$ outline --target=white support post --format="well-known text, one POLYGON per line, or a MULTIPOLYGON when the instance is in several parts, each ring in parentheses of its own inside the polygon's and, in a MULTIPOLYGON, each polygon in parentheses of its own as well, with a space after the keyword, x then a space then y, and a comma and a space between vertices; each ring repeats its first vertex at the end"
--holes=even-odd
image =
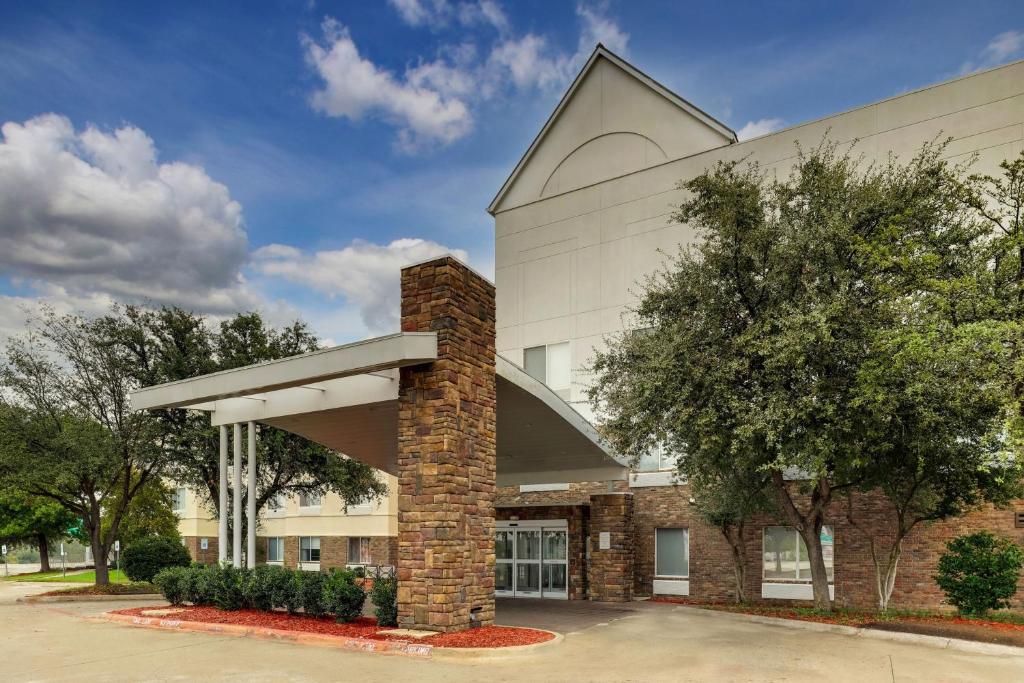
POLYGON ((219 479, 219 516, 218 539, 218 563, 222 564, 227 561, 228 547, 228 477, 227 473, 228 467, 228 431, 226 425, 220 425, 219 479))
POLYGON ((256 433, 255 422, 249 420, 247 444, 248 448, 247 483, 247 567, 251 569, 256 567, 256 484, 257 466, 256 433))
POLYGON ((233 491, 233 548, 232 565, 237 568, 241 567, 242 548, 241 544, 242 516, 242 484, 241 480, 242 470, 241 447, 241 423, 234 423, 233 428, 233 452, 234 460, 232 481, 233 491))

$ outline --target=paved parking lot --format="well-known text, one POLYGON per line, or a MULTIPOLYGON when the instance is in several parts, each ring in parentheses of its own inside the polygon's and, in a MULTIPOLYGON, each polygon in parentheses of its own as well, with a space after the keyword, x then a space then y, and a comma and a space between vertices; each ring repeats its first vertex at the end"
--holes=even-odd
MULTIPOLYGON (((558 616, 556 605, 544 605, 545 619, 564 619, 570 628, 563 642, 525 654, 453 661, 350 652, 264 640, 157 631, 88 621, 82 619, 129 603, 15 604, 13 599, 26 590, 24 584, 0 583, 0 638, 4 681, 164 681, 197 680, 240 681, 398 680, 419 681, 729 681, 855 681, 859 683, 903 681, 981 681, 1004 682, 1024 680, 1024 657, 972 654, 921 646, 749 623, 716 613, 667 605, 613 606, 588 609, 569 603, 558 603, 574 614, 558 616)), ((507 607, 504 622, 526 613, 525 606, 507 607)))

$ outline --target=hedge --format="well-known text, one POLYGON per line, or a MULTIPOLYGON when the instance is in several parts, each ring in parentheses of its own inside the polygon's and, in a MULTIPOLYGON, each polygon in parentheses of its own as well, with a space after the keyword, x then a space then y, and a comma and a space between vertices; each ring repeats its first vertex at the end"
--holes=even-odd
POLYGON ((140 582, 152 582, 157 573, 166 568, 175 567, 188 567, 191 561, 188 551, 178 539, 163 537, 145 537, 124 548, 120 560, 124 572, 131 581, 140 582))
POLYGON ((361 615, 366 596, 362 587, 356 583, 353 571, 334 569, 328 574, 298 570, 290 570, 275 566, 261 566, 251 570, 229 567, 194 565, 190 567, 170 567, 159 572, 153 580, 168 602, 177 605, 187 603, 203 606, 214 606, 224 610, 253 609, 264 611, 284 609, 293 614, 300 610, 308 616, 320 617, 331 613, 339 622, 352 621, 361 615))

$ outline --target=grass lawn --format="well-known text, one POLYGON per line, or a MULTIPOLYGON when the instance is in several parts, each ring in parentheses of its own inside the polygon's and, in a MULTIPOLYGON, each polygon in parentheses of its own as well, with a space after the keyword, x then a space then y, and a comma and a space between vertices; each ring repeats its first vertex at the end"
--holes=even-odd
MULTIPOLYGON (((15 575, 7 578, 6 580, 24 582, 48 582, 95 583, 95 570, 69 570, 65 577, 60 570, 46 572, 40 572, 31 574, 15 575)), ((109 573, 111 583, 129 583, 123 572, 111 569, 109 573)))

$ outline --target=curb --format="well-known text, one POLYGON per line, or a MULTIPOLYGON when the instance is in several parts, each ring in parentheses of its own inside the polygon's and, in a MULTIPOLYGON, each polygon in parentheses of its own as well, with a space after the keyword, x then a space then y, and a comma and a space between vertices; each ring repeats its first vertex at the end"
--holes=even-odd
POLYGON ((100 602, 123 601, 148 601, 163 600, 163 595, 156 593, 147 594, 95 595, 92 594, 78 595, 71 594, 67 595, 36 595, 17 598, 15 602, 25 604, 75 602, 100 602))
POLYGON ((735 620, 794 629, 836 634, 896 642, 908 643, 977 654, 1024 657, 1024 647, 999 644, 936 636, 834 624, 827 624, 802 620, 754 615, 675 604, 677 608, 705 612, 709 612, 735 620))
POLYGON ((303 644, 317 645, 364 652, 374 652, 423 657, 430 657, 434 648, 429 645, 399 640, 377 640, 291 631, 261 627, 254 627, 229 624, 211 624, 200 622, 190 622, 174 619, 112 614, 107 614, 97 617, 86 617, 90 621, 101 621, 147 628, 185 632, 195 632, 240 637, 252 637, 303 644))
MULTIPOLYGON (((525 645, 485 648, 434 647, 433 657, 437 659, 493 659, 525 655, 533 651, 560 643, 565 639, 563 634, 549 630, 532 627, 526 627, 532 630, 553 634, 553 638, 542 642, 525 645)), ((496 626, 500 628, 513 628, 509 627, 496 626)))

